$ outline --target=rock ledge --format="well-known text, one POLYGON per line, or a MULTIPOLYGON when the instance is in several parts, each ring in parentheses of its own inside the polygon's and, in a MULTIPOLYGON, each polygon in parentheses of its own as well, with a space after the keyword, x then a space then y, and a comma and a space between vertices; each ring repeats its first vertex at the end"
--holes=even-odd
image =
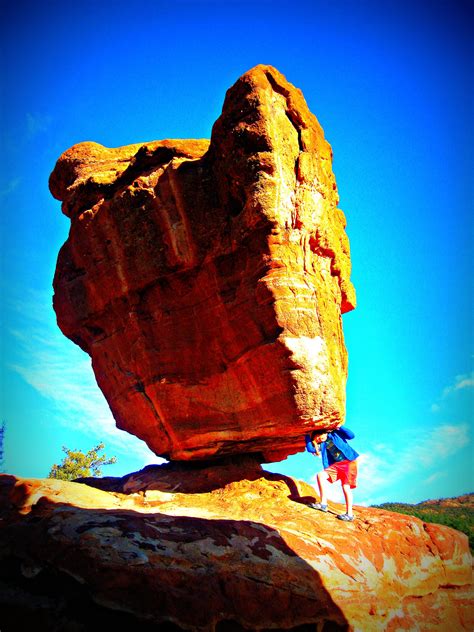
POLYGON ((337 505, 326 515, 305 506, 314 498, 314 489, 301 481, 263 471, 257 463, 235 459, 213 467, 167 465, 150 467, 122 478, 90 479, 87 484, 0 476, 2 499, 0 542, 1 599, 6 631, 11 620, 49 631, 53 621, 80 632, 91 629, 89 616, 109 625, 120 619, 146 630, 246 631, 255 630, 360 630, 365 632, 385 630, 472 630, 471 558, 466 536, 446 527, 423 523, 416 518, 358 506, 354 523, 340 523, 334 516, 343 509, 337 505))

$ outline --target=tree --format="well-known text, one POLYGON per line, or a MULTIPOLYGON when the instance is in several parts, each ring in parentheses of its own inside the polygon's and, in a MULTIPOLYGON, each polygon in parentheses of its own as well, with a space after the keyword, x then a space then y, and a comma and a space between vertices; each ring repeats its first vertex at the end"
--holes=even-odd
POLYGON ((3 471, 4 465, 4 450, 5 428, 5 421, 1 421, 3 422, 0 422, 0 473, 4 472, 3 471))
POLYGON ((105 448, 105 443, 100 443, 86 453, 79 450, 71 450, 64 446, 62 450, 66 455, 60 465, 54 464, 49 473, 48 477, 63 480, 72 480, 79 478, 93 476, 100 476, 102 472, 102 467, 116 463, 116 457, 107 458, 105 454, 98 455, 105 448))

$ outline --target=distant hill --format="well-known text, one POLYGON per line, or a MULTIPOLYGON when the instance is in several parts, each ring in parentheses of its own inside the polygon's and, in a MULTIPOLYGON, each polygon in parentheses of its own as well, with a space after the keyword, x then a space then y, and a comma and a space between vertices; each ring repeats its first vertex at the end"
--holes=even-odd
POLYGON ((415 516, 426 522, 441 524, 451 527, 465 533, 468 537, 471 550, 474 552, 474 493, 459 496, 459 497, 428 500, 415 504, 391 502, 372 506, 394 512, 415 516))
POLYGON ((425 506, 430 507, 434 506, 443 507, 450 507, 467 508, 473 510, 474 508, 474 493, 464 495, 452 498, 445 498, 434 500, 427 500, 413 506, 425 506))

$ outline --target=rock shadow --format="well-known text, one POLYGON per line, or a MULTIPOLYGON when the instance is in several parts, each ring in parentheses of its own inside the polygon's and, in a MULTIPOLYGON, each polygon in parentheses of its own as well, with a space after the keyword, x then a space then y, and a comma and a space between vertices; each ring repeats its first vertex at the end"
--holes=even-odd
POLYGON ((333 632, 350 629, 347 621, 325 587, 319 574, 287 544, 278 531, 264 524, 248 520, 214 519, 119 509, 84 509, 71 504, 56 504, 43 497, 28 515, 9 520, 0 533, 0 601, 2 613, 0 623, 2 632, 30 628, 40 632, 66 630, 78 632, 127 626, 144 631, 178 632, 184 629, 225 632, 249 632, 257 629, 261 632, 313 632, 316 628, 325 632, 333 632))

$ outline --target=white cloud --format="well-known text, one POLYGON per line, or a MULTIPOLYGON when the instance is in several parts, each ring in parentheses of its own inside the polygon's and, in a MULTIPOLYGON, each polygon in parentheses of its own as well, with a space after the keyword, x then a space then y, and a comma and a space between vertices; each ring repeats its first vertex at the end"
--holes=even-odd
POLYGON ((52 118, 51 116, 38 113, 26 113, 26 120, 27 130, 29 138, 31 138, 48 130, 52 122, 52 118))
MULTIPOLYGON (((406 437, 402 449, 396 450, 388 444, 373 444, 368 451, 361 453, 358 459, 358 484, 354 492, 354 504, 365 505, 379 504, 387 501, 387 496, 393 501, 404 502, 415 487, 420 488, 446 476, 442 466, 448 467, 451 463, 451 458, 470 443, 469 426, 466 422, 457 424, 440 424, 423 435, 422 430, 415 430, 406 437), (437 470, 432 472, 433 466, 437 466, 437 470)), ((329 499, 338 502, 344 502, 339 483, 327 486, 330 493, 329 499)))
POLYGON ((469 433, 469 425, 466 423, 461 423, 457 425, 451 424, 447 424, 436 427, 426 438, 422 443, 415 447, 413 451, 413 456, 414 460, 419 459, 424 465, 429 466, 441 459, 445 459, 452 456, 470 442, 469 433))
POLYGON ((103 440, 142 459, 144 463, 157 462, 157 457, 147 448, 146 444, 135 437, 116 428, 114 419, 106 401, 95 381, 89 357, 71 342, 63 336, 56 324, 49 295, 30 292, 28 298, 15 303, 15 307, 19 314, 19 322, 17 327, 8 332, 16 339, 16 354, 15 361, 9 364, 9 368, 17 373, 32 387, 51 402, 57 420, 62 424, 71 428, 80 430, 99 440, 103 440))
POLYGON ((474 372, 471 372, 471 374, 465 374, 456 376, 454 384, 445 388, 442 394, 442 399, 448 396, 452 393, 459 390, 474 387, 474 372))
POLYGON ((473 377, 472 373, 470 377, 465 377, 457 382, 455 386, 455 390, 463 389, 464 388, 472 388, 474 385, 474 375, 473 377))
POLYGON ((10 194, 14 192, 19 186, 21 182, 21 179, 22 178, 18 177, 13 179, 6 183, 4 187, 0 190, 0 198, 6 197, 10 194))
POLYGON ((456 376, 454 382, 450 385, 444 388, 437 402, 434 403, 431 407, 431 411, 435 413, 439 412, 442 408, 441 404, 448 398, 458 391, 463 391, 474 387, 474 371, 469 374, 461 374, 456 376))
POLYGON ((354 495, 356 504, 367 505, 383 503, 386 496, 386 490, 394 485, 400 477, 400 471, 397 467, 393 467, 396 462, 392 449, 388 449, 387 451, 367 452, 360 454, 358 461, 358 485, 354 495))
POLYGON ((427 478, 424 482, 426 484, 431 484, 434 482, 446 477, 448 472, 444 471, 437 471, 427 478))

